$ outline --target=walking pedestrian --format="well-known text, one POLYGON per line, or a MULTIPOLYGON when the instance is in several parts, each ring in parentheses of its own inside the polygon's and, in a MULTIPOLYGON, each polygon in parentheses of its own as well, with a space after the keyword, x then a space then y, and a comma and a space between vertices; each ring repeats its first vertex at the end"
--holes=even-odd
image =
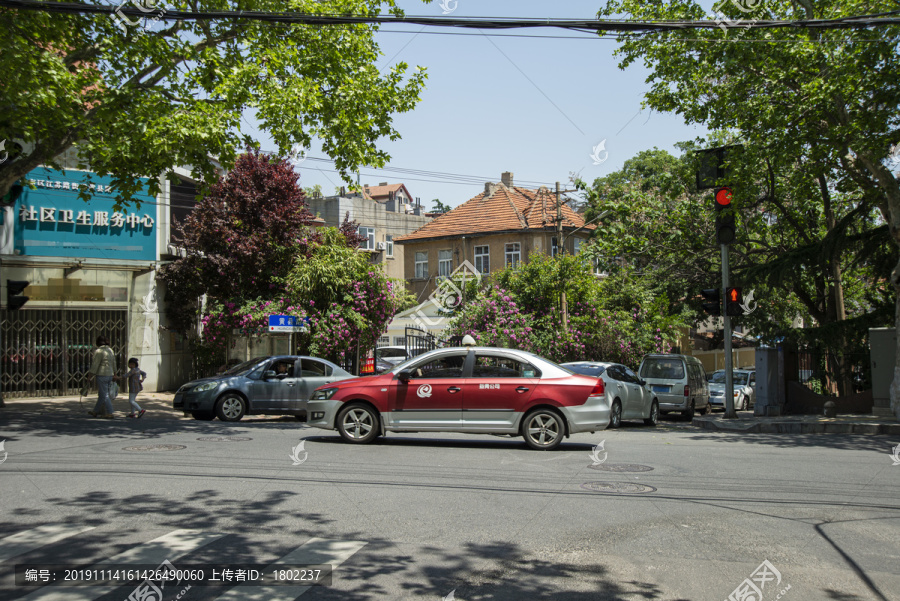
POLYGON ((124 376, 127 380, 128 384, 129 400, 132 412, 126 416, 130 418, 141 418, 146 411, 140 407, 136 401, 137 394, 143 389, 142 383, 147 376, 146 372, 139 369, 138 359, 134 358, 129 358, 128 363, 129 370, 124 376))
POLYGON ((101 335, 96 340, 97 348, 93 354, 92 364, 89 373, 96 378, 98 389, 98 399, 94 409, 90 414, 95 417, 113 418, 113 408, 109 393, 109 389, 116 371, 116 357, 114 351, 110 348, 108 337, 101 335))

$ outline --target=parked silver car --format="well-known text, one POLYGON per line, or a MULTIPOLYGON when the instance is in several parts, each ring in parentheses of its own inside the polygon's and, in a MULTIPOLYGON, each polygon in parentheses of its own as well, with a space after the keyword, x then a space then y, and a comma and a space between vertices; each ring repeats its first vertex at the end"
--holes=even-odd
POLYGON ((632 370, 623 365, 615 363, 582 361, 561 364, 575 373, 596 377, 604 381, 606 394, 610 403, 610 428, 618 428, 623 420, 642 419, 646 425, 655 426, 659 421, 659 401, 644 380, 640 379, 632 370))
POLYGON ((245 414, 260 414, 292 415, 302 420, 306 415, 307 403, 312 393, 317 387, 354 376, 329 361, 313 357, 284 355, 257 358, 240 364, 217 376, 191 381, 179 388, 174 398, 173 408, 191 413, 194 418, 200 420, 211 420, 216 417, 223 421, 239 421, 245 414))
MULTIPOLYGON (((734 406, 736 410, 747 410, 755 406, 756 390, 756 381, 755 370, 733 370, 734 406)), ((725 381, 726 371, 718 370, 711 375, 709 380, 710 402, 711 406, 725 408, 725 381)))

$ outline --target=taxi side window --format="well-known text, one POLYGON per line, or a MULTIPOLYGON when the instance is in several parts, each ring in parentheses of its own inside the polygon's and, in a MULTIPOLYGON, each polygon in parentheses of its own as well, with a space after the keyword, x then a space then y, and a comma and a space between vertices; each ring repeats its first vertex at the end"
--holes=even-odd
POLYGON ((436 378, 461 378, 464 364, 466 358, 466 354, 455 354, 453 355, 446 355, 433 359, 410 370, 410 379, 436 378))
POLYGON ((473 369, 473 377, 478 378, 501 378, 505 377, 520 378, 535 378, 540 377, 540 371, 535 367, 527 363, 505 357, 486 355, 477 355, 473 369))

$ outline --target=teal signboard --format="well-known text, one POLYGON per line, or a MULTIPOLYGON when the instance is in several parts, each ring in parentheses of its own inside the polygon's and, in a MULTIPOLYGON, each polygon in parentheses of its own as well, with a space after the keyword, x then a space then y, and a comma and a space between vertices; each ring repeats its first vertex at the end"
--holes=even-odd
MULTIPOLYGON (((141 209, 136 209, 133 204, 120 211, 113 211, 116 196, 109 177, 102 177, 89 172, 71 170, 64 172, 42 167, 31 171, 27 177, 35 188, 26 187, 9 216, 14 220, 14 252, 19 255, 85 258, 101 258, 113 260, 144 260, 151 261, 156 259, 156 200, 146 193, 134 195, 141 203, 141 209), (88 203, 78 197, 80 186, 88 186, 95 195, 88 203)), ((145 183, 149 180, 138 178, 145 183)))

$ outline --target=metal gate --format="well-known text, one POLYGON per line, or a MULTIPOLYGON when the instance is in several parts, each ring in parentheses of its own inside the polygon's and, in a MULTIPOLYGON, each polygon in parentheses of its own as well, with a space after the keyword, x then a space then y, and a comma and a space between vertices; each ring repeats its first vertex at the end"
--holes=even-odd
POLYGON ((439 348, 449 346, 457 346, 461 345, 462 337, 456 336, 452 337, 448 340, 439 338, 425 331, 415 327, 407 326, 405 329, 405 344, 408 358, 411 358, 420 354, 439 348))
POLYGON ((2 377, 0 381, 4 397, 11 398, 53 396, 76 394, 83 384, 91 364, 92 354, 97 336, 103 334, 110 338, 111 346, 117 353, 117 364, 121 372, 125 369, 127 342, 127 310, 73 309, 23 309, 16 311, 0 310, 0 349, 2 353, 2 377))

